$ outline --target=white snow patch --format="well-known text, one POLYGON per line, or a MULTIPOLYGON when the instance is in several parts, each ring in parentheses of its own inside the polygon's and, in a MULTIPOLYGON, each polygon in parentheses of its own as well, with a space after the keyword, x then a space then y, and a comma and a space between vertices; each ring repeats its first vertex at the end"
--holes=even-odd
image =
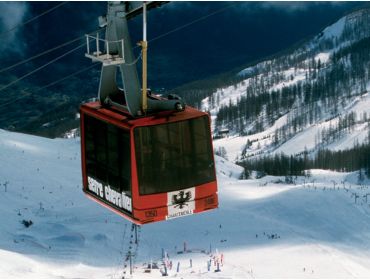
POLYGON ((315 59, 316 63, 317 62, 320 60, 321 63, 326 63, 328 62, 330 57, 330 53, 326 52, 324 53, 320 53, 316 55, 314 59, 315 59))
POLYGON ((245 69, 244 69, 236 74, 239 76, 244 76, 252 74, 255 72, 255 67, 249 67, 245 69))
POLYGON ((323 30, 323 38, 325 39, 329 39, 335 37, 340 37, 343 32, 346 21, 346 17, 343 17, 335 23, 328 27, 323 30))
POLYGON ((261 150, 266 146, 272 142, 271 137, 273 137, 275 130, 280 128, 287 123, 287 115, 284 115, 277 120, 274 125, 262 132, 247 136, 232 136, 215 140, 213 144, 215 149, 222 147, 224 147, 227 153, 227 156, 230 161, 235 161, 241 156, 243 148, 247 143, 249 139, 250 142, 254 142, 253 147, 255 151, 261 150), (261 146, 258 149, 258 144, 261 146), (265 141, 261 140, 265 138, 265 141))

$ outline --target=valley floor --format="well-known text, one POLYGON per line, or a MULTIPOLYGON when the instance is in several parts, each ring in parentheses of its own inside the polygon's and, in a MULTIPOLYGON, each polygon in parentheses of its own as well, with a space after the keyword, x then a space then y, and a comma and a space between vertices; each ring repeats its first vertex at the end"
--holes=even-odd
POLYGON ((164 271, 162 254, 169 257, 164 261, 172 262, 172 268, 167 271, 170 277, 197 278, 370 278, 370 182, 359 182, 357 173, 340 173, 313 169, 310 178, 299 177, 294 184, 285 184, 283 177, 267 177, 251 180, 238 180, 241 168, 217 156, 217 166, 220 207, 214 211, 159 223, 145 225, 140 228, 138 247, 131 243, 131 224, 86 198, 82 192, 78 139, 48 139, 8 132, 0 130, 0 277, 11 278, 120 278, 125 275, 129 277, 129 265, 125 258, 130 246, 133 252, 134 272, 132 278, 159 278, 164 271), (150 261, 160 267, 149 272, 147 268, 150 261), (22 220, 34 222, 28 228, 21 224, 22 220), (207 263, 210 259, 212 263, 208 271, 207 263), (217 268, 217 259, 220 272, 215 272, 217 268))

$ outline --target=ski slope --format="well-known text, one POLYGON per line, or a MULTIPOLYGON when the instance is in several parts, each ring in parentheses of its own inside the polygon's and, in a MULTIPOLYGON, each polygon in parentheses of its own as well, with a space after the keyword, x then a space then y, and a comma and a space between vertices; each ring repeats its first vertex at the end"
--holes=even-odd
POLYGON ((357 144, 365 143, 369 138, 369 127, 367 121, 363 121, 364 116, 370 116, 370 93, 367 92, 356 98, 341 110, 342 113, 336 117, 330 118, 330 115, 325 116, 330 120, 324 120, 308 126, 296 134, 281 145, 276 147, 272 145, 274 136, 276 131, 287 123, 287 114, 279 118, 273 125, 262 132, 246 136, 240 136, 232 135, 228 137, 215 140, 213 145, 217 149, 224 146, 230 161, 237 161, 241 156, 244 148, 249 140, 253 143, 249 148, 248 154, 276 154, 295 155, 307 151, 317 151, 321 142, 321 134, 324 129, 328 129, 337 125, 342 115, 352 113, 356 113, 356 123, 351 131, 345 130, 340 137, 331 143, 325 145, 324 148, 334 151, 350 149, 357 144))
MULTIPOLYGON (((333 59, 333 54, 341 49, 357 43, 368 37, 369 31, 363 23, 368 21, 368 9, 362 9, 348 14, 324 29, 316 36, 293 50, 289 53, 263 61, 242 70, 236 75, 243 80, 232 85, 218 88, 212 95, 202 100, 201 109, 210 112, 215 136, 223 137, 219 130, 228 129, 231 137, 215 140, 216 149, 225 148, 229 160, 234 162, 244 159, 252 159, 258 156, 280 154, 291 155, 302 154, 307 150, 312 156, 320 149, 338 150, 351 149, 357 144, 363 144, 369 140, 369 132, 368 117, 370 113, 370 95, 368 90, 370 86, 369 81, 359 82, 352 85, 338 97, 336 105, 324 102, 324 98, 310 106, 301 98, 296 98, 294 103, 288 111, 282 109, 276 109, 273 115, 268 109, 267 102, 258 115, 251 118, 243 116, 243 109, 239 108, 242 112, 232 117, 234 121, 230 122, 231 114, 227 113, 228 117, 223 116, 229 110, 221 110, 236 104, 251 94, 258 94, 271 92, 288 88, 294 85, 301 86, 307 82, 315 84, 319 79, 330 72, 337 63, 333 59), (328 130, 335 127, 339 122, 347 117, 351 113, 355 113, 356 124, 350 129, 344 129, 336 134, 335 140, 331 132, 329 137, 323 140, 323 135, 327 135, 328 130), (314 112, 315 121, 306 122, 305 126, 297 126, 298 116, 306 114, 312 116, 314 112), (320 60, 320 66, 317 75, 311 75, 312 69, 320 60), (353 28, 359 32, 349 32, 353 28), (252 135, 253 131, 262 131, 252 135), (350 34, 354 36, 346 36, 350 34)), ((352 69, 351 60, 342 58, 346 68, 352 69)))
MULTIPOLYGON (((216 160, 219 188, 220 208, 214 211, 173 220, 142 226, 139 232, 139 241, 132 278, 161 278, 162 249, 174 265, 168 270, 169 277, 194 278, 335 278, 370 277, 370 199, 367 203, 363 195, 370 193, 368 181, 358 184, 358 175, 354 173, 338 173, 313 169, 311 178, 298 178, 295 185, 286 185, 283 178, 269 176, 256 180, 238 180, 242 168, 217 156, 216 160), (150 261, 158 263, 159 268, 145 273, 145 268, 150 261), (223 265, 219 265, 221 272, 215 272, 214 260, 223 256, 223 265), (208 272, 207 263, 211 258, 212 264, 208 272)), ((0 276, 7 278, 121 278, 124 274, 124 258, 129 246, 131 225, 123 219, 91 201, 84 196, 81 189, 80 154, 79 140, 74 138, 53 140, 0 130, 0 210, 1 214, 0 231, 0 276), (21 220, 32 220, 33 224, 26 229, 21 220)))

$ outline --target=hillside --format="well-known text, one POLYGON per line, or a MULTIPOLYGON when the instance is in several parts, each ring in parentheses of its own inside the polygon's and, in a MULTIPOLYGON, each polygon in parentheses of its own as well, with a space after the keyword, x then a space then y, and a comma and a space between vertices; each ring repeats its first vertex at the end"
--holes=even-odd
POLYGON ((326 28, 312 39, 295 48, 290 52, 247 68, 236 74, 240 81, 230 86, 219 88, 201 101, 201 108, 211 113, 215 138, 222 138, 219 132, 228 130, 228 138, 215 140, 216 150, 225 147, 229 160, 238 161, 269 155, 284 153, 288 155, 298 156, 309 153, 313 157, 319 149, 341 150, 351 148, 358 144, 367 143, 369 139, 369 85, 370 77, 368 69, 370 69, 370 29, 368 23, 370 19, 370 9, 362 9, 345 16, 326 28))
MULTIPOLYGON (((366 199, 369 192, 369 185, 367 181, 358 186, 358 173, 338 173, 312 169, 311 177, 299 177, 295 185, 282 183, 283 178, 268 176, 261 179, 237 180, 243 169, 217 156, 217 172, 219 188, 220 208, 210 212, 143 226, 139 231, 139 244, 136 250, 134 278, 160 277, 162 247, 169 255, 169 261, 173 261, 173 268, 168 271, 170 277, 197 278, 227 278, 231 277, 254 278, 325 278, 370 277, 369 260, 370 202, 366 199), (208 273, 207 261, 214 256, 219 258, 223 255, 222 272, 214 272, 216 268, 213 263, 208 273), (150 261, 157 263, 160 269, 155 269, 150 273, 145 273, 145 268, 150 261), (182 252, 186 241, 187 252, 182 252), (178 262, 181 268, 176 272, 178 262), (192 258, 192 268, 188 265, 192 258)), ((82 193, 78 139, 48 139, 0 130, 0 210, 2 214, 0 236, 0 276, 8 278, 65 278, 121 278, 128 270, 125 255, 130 245, 130 225, 126 221, 86 198, 82 193), (28 228, 21 221, 33 222, 28 228)))
MULTIPOLYGON (((0 55, 0 128, 4 129, 54 138, 62 136, 65 132, 78 126, 76 116, 80 103, 97 96, 101 69, 99 63, 92 67, 91 61, 85 58, 85 34, 92 32, 94 35, 98 27, 98 17, 106 13, 106 3, 102 2, 89 3, 74 1, 67 2, 37 1, 21 2, 0 2, 0 32, 1 36, 0 55)), ((294 4, 291 8, 287 5, 259 2, 240 2, 230 3, 221 1, 188 3, 179 1, 169 3, 158 9, 150 10, 148 23, 149 27, 148 38, 150 42, 148 62, 148 85, 153 91, 162 92, 192 81, 202 79, 221 74, 234 68, 242 66, 285 49, 295 42, 315 33, 332 21, 355 7, 364 4, 355 2, 344 2, 340 5, 333 5, 329 2, 323 2, 320 6, 313 2, 294 4), (314 22, 310 17, 317 17, 314 22), (284 35, 289 29, 289 36, 284 35)), ((139 17, 129 22, 133 46, 142 38, 142 21, 139 17)), ((186 87, 187 99, 194 88, 186 87)), ((135 53, 139 56, 139 50, 135 47, 135 53)))
MULTIPOLYGON (((37 91, 37 86, 27 82, 18 85, 9 97, 15 97, 25 84, 34 93, 8 104, 9 95, 0 96, 1 107, 0 126, 9 130, 0 130, 0 266, 0 278, 161 278, 166 268, 169 278, 370 278, 370 12, 370 8, 362 8, 341 18, 312 38, 236 72, 232 71, 180 87, 180 93, 188 93, 192 104, 211 114, 220 207, 212 211, 139 227, 137 244, 132 224, 89 199, 82 192, 80 152, 80 140, 76 135, 79 116, 76 112, 79 103, 95 94, 98 80, 98 68, 57 88, 37 91), (28 133, 54 137, 64 135, 67 139, 51 139, 8 131, 21 130, 28 133), (129 251, 133 265, 133 274, 129 276, 129 251), (83 83, 86 79, 94 82, 83 83)), ((187 49, 190 39, 182 48, 187 49)), ((5 80, 15 78, 4 76, 5 80)))

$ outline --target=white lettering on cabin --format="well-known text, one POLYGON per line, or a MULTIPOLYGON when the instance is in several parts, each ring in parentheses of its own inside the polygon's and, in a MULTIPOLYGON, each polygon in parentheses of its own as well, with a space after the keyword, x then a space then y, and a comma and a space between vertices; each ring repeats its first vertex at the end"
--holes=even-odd
POLYGON ((92 192, 96 194, 100 197, 117 206, 130 212, 132 212, 132 205, 131 198, 124 193, 120 193, 112 189, 109 185, 105 186, 94 179, 90 177, 88 177, 88 189, 92 192))
POLYGON ((188 215, 192 215, 193 214, 193 210, 184 210, 186 211, 182 211, 170 214, 166 216, 166 219, 171 219, 179 217, 188 215))
POLYGON ((117 206, 126 210, 130 212, 132 212, 132 207, 131 198, 129 197, 124 193, 120 193, 110 188, 110 186, 109 185, 105 187, 105 196, 106 200, 117 206))
POLYGON ((88 189, 102 198, 104 198, 103 185, 94 179, 89 177, 88 178, 88 189))

